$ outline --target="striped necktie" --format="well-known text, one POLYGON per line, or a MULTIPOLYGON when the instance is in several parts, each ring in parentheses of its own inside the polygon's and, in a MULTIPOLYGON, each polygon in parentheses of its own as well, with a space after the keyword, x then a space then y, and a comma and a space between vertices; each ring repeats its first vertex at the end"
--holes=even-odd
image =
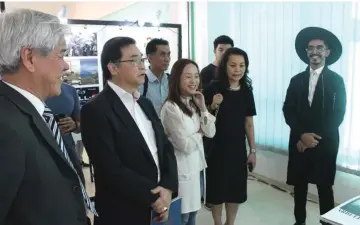
POLYGON ((45 105, 45 110, 43 114, 43 116, 47 124, 54 136, 65 158, 71 167, 76 173, 80 184, 83 196, 86 204, 88 208, 94 215, 98 216, 98 215, 95 208, 90 199, 87 193, 84 185, 74 167, 73 164, 70 159, 68 153, 66 149, 57 123, 51 110, 46 106, 45 105))

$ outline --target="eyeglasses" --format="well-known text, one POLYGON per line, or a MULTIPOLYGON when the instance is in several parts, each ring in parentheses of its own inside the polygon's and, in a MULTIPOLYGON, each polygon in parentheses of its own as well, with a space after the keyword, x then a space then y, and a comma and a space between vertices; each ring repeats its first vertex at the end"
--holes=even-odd
POLYGON ((113 62, 112 63, 116 64, 124 62, 131 62, 133 66, 138 66, 145 63, 147 60, 147 58, 133 58, 135 59, 127 60, 117 60, 113 62))
POLYGON ((315 51, 319 52, 323 52, 328 49, 326 47, 322 45, 317 45, 319 46, 308 46, 306 49, 307 52, 313 52, 315 51))

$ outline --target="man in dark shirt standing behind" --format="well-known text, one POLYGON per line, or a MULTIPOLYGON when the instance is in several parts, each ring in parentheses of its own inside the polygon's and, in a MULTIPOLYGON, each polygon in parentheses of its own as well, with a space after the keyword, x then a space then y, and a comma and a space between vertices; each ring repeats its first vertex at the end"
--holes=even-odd
MULTIPOLYGON (((72 86, 64 82, 61 85, 61 95, 57 96, 46 99, 45 103, 52 111, 54 113, 59 125, 59 128, 62 134, 64 143, 66 145, 67 149, 71 149, 75 151, 75 143, 73 138, 72 133, 80 133, 80 104, 78 95, 76 89, 72 86)), ((80 163, 84 164, 82 161, 82 150, 80 150, 76 153, 78 154, 80 163)))
POLYGON ((202 85, 204 90, 215 77, 215 74, 216 68, 219 64, 223 55, 228 48, 234 47, 234 43, 232 39, 229 37, 225 35, 221 35, 215 39, 213 43, 214 45, 214 53, 216 58, 215 58, 214 62, 203 68, 200 74, 202 81, 202 85))

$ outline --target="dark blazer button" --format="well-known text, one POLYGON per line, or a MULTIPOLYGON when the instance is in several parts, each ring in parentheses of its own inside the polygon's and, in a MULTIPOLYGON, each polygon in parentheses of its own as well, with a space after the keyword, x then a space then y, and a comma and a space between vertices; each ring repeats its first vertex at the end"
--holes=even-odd
POLYGON ((79 186, 75 185, 74 187, 73 185, 73 191, 76 192, 79 190, 79 186))
POLYGON ((86 217, 84 212, 79 212, 77 216, 77 220, 81 222, 86 222, 86 217))

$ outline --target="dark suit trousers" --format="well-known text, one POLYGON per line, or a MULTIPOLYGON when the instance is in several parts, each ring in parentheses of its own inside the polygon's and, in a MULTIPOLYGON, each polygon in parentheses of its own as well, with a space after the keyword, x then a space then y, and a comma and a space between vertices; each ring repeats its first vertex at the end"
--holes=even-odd
MULTIPOLYGON (((300 224, 305 222, 306 218, 306 206, 308 190, 308 184, 301 184, 299 185, 295 185, 294 190, 294 199, 295 203, 294 212, 296 222, 300 224)), ((322 215, 334 208, 334 197, 333 190, 331 185, 317 185, 319 200, 320 211, 320 215, 322 215)), ((322 224, 326 225, 329 223, 321 222, 322 224)))

